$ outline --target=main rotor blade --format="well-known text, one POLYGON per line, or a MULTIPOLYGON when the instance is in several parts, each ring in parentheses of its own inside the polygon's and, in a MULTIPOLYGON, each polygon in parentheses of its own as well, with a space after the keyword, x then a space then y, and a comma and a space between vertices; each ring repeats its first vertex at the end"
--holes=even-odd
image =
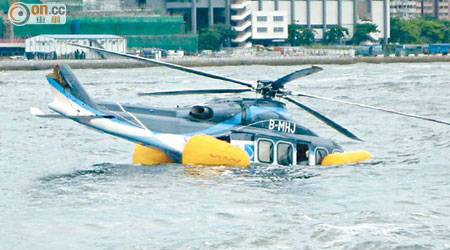
POLYGON ((202 90, 183 90, 173 91, 153 92, 142 92, 137 94, 140 96, 145 96, 164 95, 179 95, 200 94, 207 94, 228 93, 239 93, 253 91, 250 89, 206 89, 202 90))
POLYGON ((352 139, 362 141, 362 140, 352 133, 343 127, 316 111, 303 104, 302 104, 288 96, 284 96, 283 98, 292 103, 303 109, 320 120, 322 121, 329 126, 333 128, 342 134, 352 139))
POLYGON ((215 79, 231 82, 254 89, 254 84, 251 82, 232 78, 211 73, 182 66, 175 64, 165 62, 153 59, 145 58, 124 53, 116 52, 100 48, 96 48, 94 47, 70 43, 70 45, 89 49, 110 54, 133 59, 150 63, 158 65, 164 66, 186 72, 203 76, 215 79))
POLYGON ((272 83, 272 87, 275 89, 279 89, 284 87, 284 84, 290 81, 294 80, 298 78, 304 77, 323 70, 323 68, 317 66, 313 66, 310 68, 302 69, 289 74, 278 79, 272 83))
POLYGON ((314 95, 302 92, 296 92, 294 91, 290 94, 296 96, 301 96, 316 99, 324 100, 332 102, 342 103, 365 108, 372 109, 404 116, 410 117, 423 120, 434 122, 446 125, 450 125, 450 122, 439 120, 436 119, 418 115, 401 112, 389 109, 374 106, 368 105, 352 102, 335 99, 331 98, 314 95))

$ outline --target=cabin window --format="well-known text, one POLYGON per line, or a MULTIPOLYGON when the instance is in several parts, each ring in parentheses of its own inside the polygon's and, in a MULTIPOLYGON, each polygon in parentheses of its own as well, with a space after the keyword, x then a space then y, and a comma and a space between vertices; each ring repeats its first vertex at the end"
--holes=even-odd
POLYGON ((307 144, 297 144, 297 164, 308 164, 309 158, 309 148, 307 144))
POLYGON ((327 157, 328 151, 326 149, 322 148, 316 148, 315 152, 316 162, 317 165, 320 165, 322 161, 325 157, 326 155, 327 157))
POLYGON ((293 147, 291 144, 285 143, 278 143, 277 148, 277 158, 278 164, 283 165, 292 165, 293 161, 293 147))
POLYGON ((266 140, 261 140, 259 141, 258 142, 258 158, 259 162, 264 163, 272 163, 273 161, 273 142, 266 140))

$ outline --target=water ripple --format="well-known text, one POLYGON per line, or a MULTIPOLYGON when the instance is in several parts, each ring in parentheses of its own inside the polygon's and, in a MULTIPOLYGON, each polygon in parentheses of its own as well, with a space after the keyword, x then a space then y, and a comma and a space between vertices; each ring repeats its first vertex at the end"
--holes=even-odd
MULTIPOLYGON (((134 144, 85 129, 70 121, 38 119, 29 115, 29 106, 45 107, 52 99, 45 78, 47 71, 27 72, 0 72, 0 102, 2 106, 0 113, 0 189, 2 193, 0 197, 0 241, 3 248, 26 249, 212 249, 450 249, 450 243, 450 178, 449 163, 450 132, 447 126, 336 104, 298 98, 364 138, 365 142, 350 141, 295 107, 288 105, 288 109, 296 119, 322 136, 334 139, 347 150, 364 149, 374 154, 374 159, 363 163, 326 167, 252 165, 248 168, 198 167, 169 164, 158 166, 139 166, 130 164, 134 144)), ((448 109, 448 63, 362 65, 324 66, 325 71, 287 84, 288 89, 386 107, 450 121, 448 109)), ((208 80, 168 69, 155 68, 74 70, 88 91, 98 99, 170 107, 191 105, 204 102, 206 96, 191 96, 187 98, 138 98, 135 93, 190 88, 223 88, 231 85, 220 81, 208 80)), ((224 75, 251 80, 277 78, 302 67, 298 66, 277 67, 256 65, 251 66, 204 68, 224 75)), ((246 98, 255 94, 244 94, 246 98)))

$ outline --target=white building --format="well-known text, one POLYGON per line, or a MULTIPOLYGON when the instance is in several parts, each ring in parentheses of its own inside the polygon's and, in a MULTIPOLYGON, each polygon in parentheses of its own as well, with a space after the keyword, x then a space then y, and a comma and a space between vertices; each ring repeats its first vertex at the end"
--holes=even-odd
MULTIPOLYGON (((250 8, 254 13, 267 13, 267 21, 273 23, 267 25, 276 25, 274 20, 270 16, 275 16, 282 12, 286 13, 283 18, 286 22, 286 26, 290 24, 296 24, 311 28, 316 31, 316 39, 319 40, 323 38, 323 34, 332 26, 341 26, 349 29, 349 34, 347 38, 352 38, 355 26, 363 20, 369 20, 378 26, 379 33, 376 35, 386 41, 390 32, 389 21, 390 17, 389 12, 389 0, 346 0, 293 0, 286 1, 278 0, 251 0, 246 0, 251 2, 250 8)), ((263 35, 253 28, 252 39, 258 38, 263 35)), ((252 25, 259 25, 257 20, 253 19, 252 25)), ((272 40, 278 39, 275 33, 272 40)))
POLYGON ((252 11, 252 39, 255 40, 263 39, 278 40, 284 40, 288 38, 288 23, 287 12, 283 11, 252 11))
POLYGON ((107 49, 117 52, 126 53, 127 43, 125 38, 114 35, 92 35, 85 34, 81 35, 41 35, 29 38, 25 40, 25 52, 28 57, 40 57, 52 59, 74 59, 76 54, 79 55, 84 54, 84 59, 102 59, 106 57, 102 54, 91 50, 70 45, 71 43, 107 49))
MULTIPOLYGON (((285 25, 296 24, 311 28, 317 32, 316 39, 319 40, 323 38, 323 33, 333 26, 342 26, 349 29, 348 39, 352 37, 355 26, 362 21, 369 19, 378 26, 379 34, 376 35, 386 42, 389 37, 390 27, 389 0, 194 0, 154 0, 150 1, 130 0, 124 0, 125 5, 146 7, 159 10, 163 13, 183 15, 190 24, 191 31, 196 32, 200 29, 219 23, 232 26, 238 33, 237 38, 232 41, 235 46, 249 46, 251 41, 260 40, 274 41, 279 40, 287 34, 287 29, 285 25), (262 16, 267 15, 266 27, 254 16, 262 16), (270 17, 284 16, 282 26, 278 26, 277 21, 270 17)), ((432 0, 436 1, 449 1, 447 0, 432 0)))

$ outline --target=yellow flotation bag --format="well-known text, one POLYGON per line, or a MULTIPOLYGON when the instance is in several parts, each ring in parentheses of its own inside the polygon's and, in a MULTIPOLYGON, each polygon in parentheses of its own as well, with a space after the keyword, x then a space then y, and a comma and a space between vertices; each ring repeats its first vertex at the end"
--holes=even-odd
POLYGON ((148 146, 144 146, 140 144, 136 144, 135 149, 133 155, 133 164, 154 165, 166 163, 173 163, 173 161, 170 157, 165 154, 163 150, 154 147, 148 146))
POLYGON ((182 157, 182 164, 193 165, 218 166, 222 165, 227 166, 241 166, 246 167, 250 165, 250 159, 248 154, 242 149, 229 143, 208 135, 195 135, 189 140, 185 146, 182 157))
POLYGON ((339 165, 358 162, 369 159, 373 157, 369 152, 362 150, 358 150, 356 151, 352 151, 340 153, 333 153, 326 156, 322 161, 321 165, 339 165))

